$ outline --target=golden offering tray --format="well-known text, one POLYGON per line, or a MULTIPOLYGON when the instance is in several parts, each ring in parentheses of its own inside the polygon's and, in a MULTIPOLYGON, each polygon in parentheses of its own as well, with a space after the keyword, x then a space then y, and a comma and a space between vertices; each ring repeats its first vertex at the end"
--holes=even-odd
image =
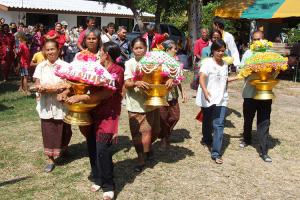
POLYGON ((258 78, 258 79, 251 80, 250 82, 256 89, 256 94, 253 99, 262 100, 274 99, 275 97, 274 92, 273 94, 272 90, 276 84, 280 81, 275 79, 279 73, 280 72, 275 71, 273 72, 259 72, 255 73, 258 78))
POLYGON ((163 84, 150 84, 150 89, 144 91, 147 95, 147 99, 145 103, 144 104, 148 106, 153 106, 157 107, 164 106, 168 106, 169 104, 167 103, 166 96, 167 95, 169 91, 165 85, 163 84))
POLYGON ((144 90, 144 91, 147 95, 147 99, 144 105, 158 107, 164 106, 168 106, 168 104, 166 100, 166 97, 169 91, 165 85, 165 84, 168 79, 168 77, 162 76, 162 67, 160 66, 158 67, 150 73, 144 73, 142 79, 144 81, 150 84, 150 88, 148 90, 144 90))
MULTIPOLYGON (((89 111, 90 111, 98 105, 96 104, 89 104, 80 102, 78 103, 71 104, 65 103, 63 104, 68 108, 68 112, 66 116, 64 117, 63 121, 66 123, 73 125, 84 126, 90 125, 94 122, 93 121, 89 113, 89 111)), ((75 95, 79 95, 86 94, 88 90, 91 86, 84 83, 77 83, 69 81, 66 81, 71 85, 72 93, 75 95)))

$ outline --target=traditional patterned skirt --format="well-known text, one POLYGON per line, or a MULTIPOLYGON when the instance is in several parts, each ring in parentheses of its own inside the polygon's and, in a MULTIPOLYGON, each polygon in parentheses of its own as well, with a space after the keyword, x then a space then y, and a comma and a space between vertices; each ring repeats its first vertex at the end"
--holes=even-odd
POLYGON ((159 138, 167 138, 170 136, 171 132, 179 120, 180 116, 180 110, 178 100, 176 99, 177 100, 168 101, 169 106, 165 106, 160 108, 160 120, 161 130, 159 136, 159 138))
POLYGON ((63 122, 63 120, 47 119, 41 119, 41 125, 43 141, 44 149, 44 153, 48 156, 60 156, 67 147, 71 139, 72 133, 71 127, 70 125, 63 122))
POLYGON ((140 113, 128 112, 129 116, 129 122, 132 138, 136 147, 137 151, 142 151, 142 143, 141 139, 143 134, 151 134, 152 141, 153 143, 156 139, 160 131, 160 124, 159 109, 157 109, 150 112, 144 113, 140 113), (141 147, 137 149, 137 145, 141 147))

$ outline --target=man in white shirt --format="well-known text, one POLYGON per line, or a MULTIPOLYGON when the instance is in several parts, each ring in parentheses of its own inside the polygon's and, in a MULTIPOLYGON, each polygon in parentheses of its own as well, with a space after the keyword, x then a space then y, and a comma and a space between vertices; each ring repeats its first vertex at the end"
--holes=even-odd
MULTIPOLYGON (((244 97, 243 108, 244 124, 243 139, 241 143, 240 142, 240 147, 243 148, 251 144, 252 132, 252 126, 256 111, 257 113, 257 132, 260 149, 260 154, 262 158, 265 162, 272 162, 272 160, 268 154, 267 140, 268 134, 269 136, 270 119, 272 100, 257 100, 252 98, 255 96, 256 91, 255 87, 250 84, 250 81, 255 78, 255 75, 251 75, 245 79, 242 96, 244 97)), ((263 39, 263 33, 260 31, 255 31, 252 36, 252 41, 254 41, 263 39)), ((251 50, 247 50, 243 55, 241 65, 243 65, 247 59, 253 55, 253 53, 251 50)))
POLYGON ((233 63, 236 67, 240 65, 240 59, 239 52, 235 43, 235 41, 233 35, 228 32, 227 32, 224 30, 225 26, 223 21, 220 18, 216 17, 215 17, 213 21, 213 28, 220 31, 222 34, 222 38, 224 41, 226 43, 229 55, 230 56, 232 56, 234 60, 233 63))

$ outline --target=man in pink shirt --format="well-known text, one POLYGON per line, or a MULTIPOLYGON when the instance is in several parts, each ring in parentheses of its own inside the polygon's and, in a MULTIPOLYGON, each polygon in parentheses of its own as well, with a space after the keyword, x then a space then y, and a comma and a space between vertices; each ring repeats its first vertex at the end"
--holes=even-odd
POLYGON ((203 48, 208 46, 209 44, 209 38, 208 36, 209 32, 207 28, 202 28, 201 31, 201 38, 197 39, 194 45, 194 51, 195 61, 198 62, 201 58, 202 50, 203 48))
POLYGON ((91 17, 87 17, 86 22, 87 28, 83 31, 80 33, 79 39, 78 37, 77 47, 78 47, 80 51, 84 50, 84 47, 82 46, 83 42, 87 29, 91 29, 95 27, 95 23, 96 21, 94 17, 90 16, 91 17))

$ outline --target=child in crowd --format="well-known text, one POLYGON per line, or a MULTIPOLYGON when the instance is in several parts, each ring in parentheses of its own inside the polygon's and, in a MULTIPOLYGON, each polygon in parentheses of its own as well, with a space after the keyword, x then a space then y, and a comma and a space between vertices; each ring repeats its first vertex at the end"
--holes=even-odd
POLYGON ((46 61, 45 55, 44 48, 42 48, 42 51, 37 52, 34 54, 30 64, 30 68, 34 71, 37 65, 44 61, 45 59, 46 61))
MULTIPOLYGON (((161 137, 161 144, 160 149, 162 150, 166 150, 170 144, 169 139, 171 133, 173 129, 179 120, 180 116, 180 110, 178 101, 179 93, 178 95, 178 90, 179 88, 184 104, 186 101, 186 96, 182 89, 181 83, 171 89, 167 96, 167 101, 169 105, 170 106, 164 106, 160 108, 160 119, 161 131, 159 137, 160 139, 161 137)), ((162 43, 165 51, 171 56, 176 58, 177 48, 176 43, 171 40, 167 40, 162 43)))
POLYGON ((124 76, 126 92, 126 107, 128 111, 130 129, 134 146, 138 156, 138 165, 133 169, 137 172, 142 171, 145 166, 145 159, 151 159, 152 156, 151 147, 152 142, 154 141, 159 133, 160 129, 159 109, 153 107, 145 106, 144 104, 146 100, 146 94, 141 90, 149 88, 149 84, 143 81, 133 79, 137 67, 138 61, 146 54, 147 48, 146 40, 141 37, 137 37, 132 41, 131 46, 135 57, 125 62, 125 72, 124 76))
POLYGON ((18 58, 19 56, 20 68, 21 82, 20 86, 19 91, 24 91, 27 95, 28 93, 28 78, 29 72, 28 74, 28 69, 30 66, 30 53, 29 49, 27 45, 27 40, 25 34, 20 33, 18 36, 19 43, 19 50, 17 54, 18 58))

